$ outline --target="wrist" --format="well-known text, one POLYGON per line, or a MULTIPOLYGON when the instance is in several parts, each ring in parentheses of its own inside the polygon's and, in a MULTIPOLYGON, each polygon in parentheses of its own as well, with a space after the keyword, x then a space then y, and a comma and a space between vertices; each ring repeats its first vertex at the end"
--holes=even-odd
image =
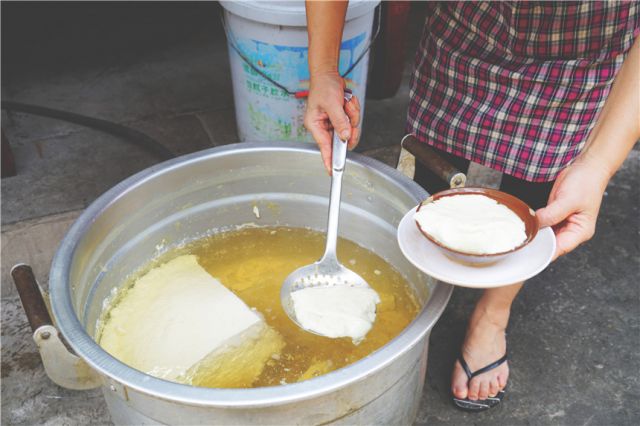
POLYGON ((310 65, 310 80, 313 80, 323 76, 329 76, 334 77, 336 76, 341 77, 338 70, 337 65, 325 64, 327 65, 317 65, 312 68, 310 65))
POLYGON ((334 91, 337 90, 344 89, 345 85, 344 79, 340 75, 337 71, 327 71, 323 72, 316 73, 310 77, 309 88, 310 92, 314 90, 319 89, 324 93, 328 90, 334 91))
POLYGON ((615 173, 617 168, 615 166, 608 163, 608 159, 606 155, 601 155, 588 147, 578 156, 574 162, 574 164, 582 165, 586 167, 601 178, 605 186, 615 173))
POLYGON ((611 170, 602 160, 592 153, 587 153, 583 152, 574 162, 570 164, 567 168, 576 167, 579 169, 585 170, 591 178, 591 184, 594 191, 599 191, 600 193, 604 193, 609 182, 614 173, 611 170))

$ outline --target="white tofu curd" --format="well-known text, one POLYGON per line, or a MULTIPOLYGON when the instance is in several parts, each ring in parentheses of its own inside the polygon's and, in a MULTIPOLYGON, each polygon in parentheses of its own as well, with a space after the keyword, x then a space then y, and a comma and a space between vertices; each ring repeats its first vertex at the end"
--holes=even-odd
POLYGON ((508 251, 520 245, 526 238, 525 225, 515 212, 491 198, 483 195, 469 194, 462 194, 443 197, 430 203, 424 204, 414 216, 421 229, 445 246, 451 249, 470 254, 492 254, 508 251))
POLYGON ((356 345, 362 340, 372 327, 376 317, 376 304, 381 301, 374 289, 339 285, 328 287, 310 287, 291 293, 296 318, 303 328, 331 338, 350 337, 356 345))
POLYGON ((146 373, 169 380, 177 380, 192 366, 216 349, 225 346, 226 342, 251 328, 261 327, 262 318, 216 279, 211 276, 199 265, 194 255, 183 255, 151 270, 137 280, 110 312, 101 335, 100 343, 108 352, 127 364, 146 373))

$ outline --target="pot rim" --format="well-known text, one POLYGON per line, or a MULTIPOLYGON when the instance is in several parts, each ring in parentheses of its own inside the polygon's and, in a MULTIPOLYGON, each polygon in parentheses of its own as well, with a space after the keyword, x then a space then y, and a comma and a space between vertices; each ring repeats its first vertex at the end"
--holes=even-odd
MULTIPOLYGON (((58 328, 74 351, 98 372, 127 387, 158 398, 191 405, 241 408, 280 405, 320 396, 350 385, 382 369, 418 343, 433 326, 445 308, 452 292, 452 286, 440 282, 436 283, 426 304, 416 318, 397 336, 381 348, 364 358, 350 365, 318 377, 303 382, 277 386, 246 389, 220 389, 196 387, 168 381, 148 375, 117 360, 98 345, 85 330, 77 316, 73 307, 68 279, 72 259, 77 245, 96 218, 100 215, 124 193, 163 173, 197 162, 231 154, 239 150, 301 152, 305 153, 318 152, 316 145, 291 142, 244 142, 212 148, 178 157, 147 168, 117 184, 89 205, 73 224, 63 239, 54 257, 50 272, 50 292, 53 315, 58 328)), ((429 196, 421 187, 396 170, 374 159, 355 153, 350 153, 347 161, 367 167, 385 179, 390 180, 420 201, 429 196)))

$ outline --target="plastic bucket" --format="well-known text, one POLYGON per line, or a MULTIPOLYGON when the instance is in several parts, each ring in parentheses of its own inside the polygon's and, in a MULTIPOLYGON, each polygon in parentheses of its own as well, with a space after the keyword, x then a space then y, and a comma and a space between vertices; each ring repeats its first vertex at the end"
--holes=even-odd
MULTIPOLYGON (((308 42, 304 1, 223 1, 225 26, 227 35, 238 132, 241 141, 291 141, 314 142, 303 123, 306 100, 295 95, 308 89, 309 83, 308 56, 308 42)), ((363 113, 367 79, 369 48, 372 35, 372 27, 375 9, 379 1, 351 0, 347 12, 340 55, 339 71, 345 77, 347 86, 360 99, 363 113)))

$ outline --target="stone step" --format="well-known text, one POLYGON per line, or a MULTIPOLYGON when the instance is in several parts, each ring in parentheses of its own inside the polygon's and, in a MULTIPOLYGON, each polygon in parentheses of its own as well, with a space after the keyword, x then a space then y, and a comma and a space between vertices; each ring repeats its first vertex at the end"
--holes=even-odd
POLYGON ((1 290, 2 298, 12 297, 17 295, 10 273, 12 267, 19 263, 27 263, 33 268, 36 278, 44 288, 48 288, 48 275, 52 259, 60 242, 71 225, 83 210, 75 210, 69 212, 47 216, 40 218, 23 221, 13 224, 3 226, 1 237, 2 258, 1 263, 1 290))

